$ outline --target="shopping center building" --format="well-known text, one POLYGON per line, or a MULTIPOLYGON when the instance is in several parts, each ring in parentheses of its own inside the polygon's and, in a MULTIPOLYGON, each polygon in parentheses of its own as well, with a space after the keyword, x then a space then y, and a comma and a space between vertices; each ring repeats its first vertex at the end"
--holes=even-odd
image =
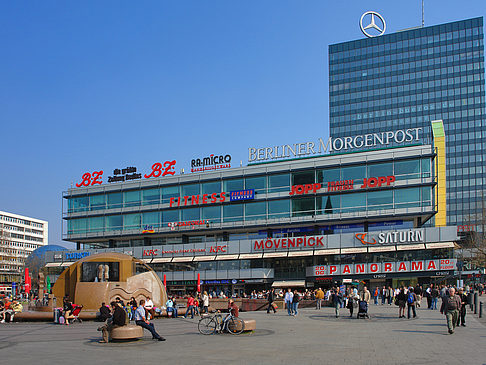
POLYGON ((440 147, 419 143, 419 130, 405 130, 263 148, 249 148, 249 165, 230 169, 231 156, 226 155, 193 161, 194 173, 176 175, 170 168, 175 162, 166 163, 167 170, 152 166, 156 174, 137 173, 134 167, 113 171, 112 183, 103 183, 101 174, 97 182, 84 176, 83 182, 63 193, 64 240, 77 243, 77 250, 50 254, 47 266, 52 279, 65 267, 82 257, 100 252, 111 251, 128 253, 147 262, 166 283, 169 293, 181 294, 195 290, 198 276, 204 290, 223 290, 229 293, 290 286, 311 288, 356 280, 373 285, 398 285, 418 282, 427 283, 452 274, 455 268, 454 242, 457 238, 456 227, 445 227, 445 205, 437 196, 445 180, 440 178, 439 172, 444 170, 440 147), (403 145, 388 148, 391 137, 403 145), (369 144, 369 150, 355 152, 360 144, 369 144))

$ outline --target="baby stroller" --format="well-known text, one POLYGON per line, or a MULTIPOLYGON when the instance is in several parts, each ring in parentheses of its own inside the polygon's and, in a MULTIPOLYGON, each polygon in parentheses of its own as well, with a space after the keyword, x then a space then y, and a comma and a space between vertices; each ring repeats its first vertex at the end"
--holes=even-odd
POLYGON ((357 318, 369 318, 368 311, 368 303, 365 301, 359 301, 359 306, 358 304, 359 309, 358 311, 357 318))
POLYGON ((73 304, 72 307, 73 308, 70 315, 68 317, 67 315, 66 321, 71 324, 77 321, 77 322, 82 323, 82 321, 79 317, 79 315, 83 307, 82 305, 73 304))

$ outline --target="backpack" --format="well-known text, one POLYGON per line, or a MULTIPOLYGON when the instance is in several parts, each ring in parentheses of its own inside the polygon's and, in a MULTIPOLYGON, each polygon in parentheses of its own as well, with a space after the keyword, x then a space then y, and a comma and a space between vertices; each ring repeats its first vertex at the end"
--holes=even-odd
POLYGON ((408 295, 407 302, 410 304, 414 303, 414 298, 413 293, 409 293, 408 295))

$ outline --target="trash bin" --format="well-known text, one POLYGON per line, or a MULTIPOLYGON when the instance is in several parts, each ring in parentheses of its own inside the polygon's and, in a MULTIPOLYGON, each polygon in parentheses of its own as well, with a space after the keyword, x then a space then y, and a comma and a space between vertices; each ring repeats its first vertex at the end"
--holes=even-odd
POLYGON ((53 319, 55 324, 59 324, 60 322, 59 320, 62 314, 62 308, 54 308, 53 313, 53 319))

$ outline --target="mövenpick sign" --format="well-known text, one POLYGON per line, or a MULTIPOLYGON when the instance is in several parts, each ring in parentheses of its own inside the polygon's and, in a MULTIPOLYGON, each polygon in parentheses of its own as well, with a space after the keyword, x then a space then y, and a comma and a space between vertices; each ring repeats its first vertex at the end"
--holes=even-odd
POLYGON ((365 147, 386 146, 394 142, 398 144, 414 142, 420 140, 419 133, 423 128, 411 128, 409 129, 383 132, 337 138, 329 137, 326 143, 322 138, 319 138, 317 143, 313 142, 297 143, 290 145, 282 145, 270 147, 256 148, 250 147, 248 162, 272 160, 295 157, 301 157, 311 155, 321 155, 329 152, 346 151, 365 147))

